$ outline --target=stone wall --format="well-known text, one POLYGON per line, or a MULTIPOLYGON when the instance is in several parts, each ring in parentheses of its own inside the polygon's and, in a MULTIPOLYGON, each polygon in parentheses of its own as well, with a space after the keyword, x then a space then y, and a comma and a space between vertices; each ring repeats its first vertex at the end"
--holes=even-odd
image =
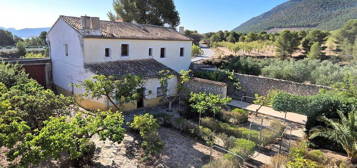
POLYGON ((200 78, 192 78, 190 81, 185 84, 185 88, 186 87, 188 92, 193 92, 197 93, 199 92, 210 93, 220 95, 223 97, 226 97, 227 95, 227 84, 225 83, 214 81, 204 79, 200 78))
POLYGON ((235 98, 243 96, 247 96, 254 97, 255 94, 264 95, 266 95, 269 91, 270 90, 281 90, 292 94, 304 96, 313 95, 318 93, 320 89, 332 89, 330 88, 325 86, 299 83, 290 81, 277 79, 251 75, 239 74, 237 72, 236 77, 240 79, 239 80, 242 88, 241 91, 235 91, 230 85, 228 88, 228 95, 235 98))

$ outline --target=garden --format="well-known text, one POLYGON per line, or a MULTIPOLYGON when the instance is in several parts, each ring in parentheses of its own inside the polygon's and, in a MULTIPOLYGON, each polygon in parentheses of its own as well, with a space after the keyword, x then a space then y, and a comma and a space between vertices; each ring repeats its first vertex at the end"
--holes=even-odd
MULTIPOLYGON (((121 165, 125 167, 199 167, 203 166, 207 168, 220 166, 231 167, 237 167, 254 163, 257 153, 269 150, 272 156, 271 165, 267 164, 265 166, 276 167, 280 165, 293 168, 298 167, 324 167, 333 165, 348 166, 355 162, 356 156, 356 93, 355 76, 350 76, 343 82, 336 82, 334 90, 322 90, 319 94, 312 96, 298 96, 280 91, 273 91, 266 96, 257 95, 255 103, 271 107, 276 110, 293 112, 306 115, 308 119, 305 127, 307 138, 294 146, 294 142, 305 138, 298 138, 294 140, 286 140, 292 137, 285 131, 293 126, 284 120, 258 114, 253 111, 248 111, 227 105, 232 98, 206 93, 191 93, 182 95, 178 98, 163 97, 163 106, 129 112, 122 112, 119 104, 113 104, 116 108, 106 111, 90 111, 80 108, 71 97, 56 94, 52 91, 44 88, 26 75, 19 65, 1 63, 0 68, 0 143, 1 149, 0 162, 2 167, 64 166, 81 167, 89 166, 98 167, 121 165), (342 161, 330 159, 321 149, 347 154, 342 161), (171 107, 173 112, 169 112, 171 107)), ((128 76, 121 78, 116 78, 112 76, 94 76, 75 87, 81 87, 86 91, 85 95, 93 98, 106 97, 112 103, 118 96, 123 104, 137 99, 136 88, 141 87, 143 82, 139 76, 128 76)), ((233 78, 231 72, 225 71, 219 74, 205 74, 209 79, 219 78, 223 81, 234 83, 238 90, 240 82, 233 78)), ((182 72, 178 88, 181 93, 186 93, 184 85, 190 78, 190 72, 182 72)), ((160 82, 164 85, 172 76, 164 72, 160 72, 160 82)))

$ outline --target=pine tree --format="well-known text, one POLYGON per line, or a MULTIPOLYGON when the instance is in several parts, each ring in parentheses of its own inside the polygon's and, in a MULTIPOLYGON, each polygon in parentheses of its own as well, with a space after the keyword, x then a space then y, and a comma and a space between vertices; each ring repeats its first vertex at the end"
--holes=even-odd
POLYGON ((292 54, 297 48, 299 44, 298 35, 289 31, 283 31, 279 36, 276 41, 277 52, 277 56, 281 58, 281 59, 285 59, 291 56, 292 54))
POLYGON ((311 47, 310 51, 308 55, 309 58, 312 59, 320 59, 321 57, 321 46, 319 42, 315 42, 311 47))
POLYGON ((173 1, 171 0, 114 0, 113 6, 115 13, 109 12, 107 14, 110 20, 114 21, 121 18, 125 22, 135 22, 141 24, 149 24, 162 26, 165 24, 171 25, 169 26, 174 27, 179 26, 180 18, 173 1))

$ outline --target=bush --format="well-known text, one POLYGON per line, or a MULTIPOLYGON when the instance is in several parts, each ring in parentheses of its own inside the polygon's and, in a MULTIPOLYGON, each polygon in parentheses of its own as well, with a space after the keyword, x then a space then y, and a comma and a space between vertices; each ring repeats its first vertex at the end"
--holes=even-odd
POLYGON ((227 134, 221 133, 220 132, 217 136, 217 138, 219 138, 223 143, 223 147, 227 148, 228 149, 232 148, 234 145, 234 141, 235 143, 236 138, 232 136, 227 136, 227 134))
POLYGON ((236 139, 235 143, 233 148, 230 149, 230 151, 244 158, 246 158, 253 154, 255 150, 256 144, 252 141, 245 139, 236 139))
POLYGON ((240 124, 248 122, 248 111, 242 109, 236 108, 230 112, 226 111, 223 111, 219 113, 218 118, 223 121, 226 122, 233 124, 240 124))
POLYGON ((198 46, 197 45, 193 45, 192 48, 192 57, 195 57, 200 56, 204 54, 202 49, 198 46))
POLYGON ((239 164, 235 159, 225 158, 224 157, 213 161, 212 161, 209 163, 203 166, 202 168, 220 168, 218 167, 227 168, 236 168, 240 165, 239 164))
POLYGON ((208 128, 204 127, 203 126, 199 127, 197 125, 190 121, 183 118, 174 118, 171 126, 181 131, 182 132, 192 135, 195 137, 196 137, 208 144, 209 143, 212 141, 213 136, 214 136, 212 131, 208 128))
POLYGON ((307 151, 306 158, 317 162, 320 163, 324 164, 325 163, 329 160, 328 159, 324 154, 322 151, 318 150, 312 150, 308 152, 307 151))
POLYGON ((171 125, 173 115, 172 115, 165 113, 157 113, 159 114, 154 114, 154 116, 157 120, 160 125, 165 126, 167 127, 171 125))
POLYGON ((202 120, 202 125, 209 128, 214 130, 218 132, 224 133, 228 135, 231 135, 237 138, 246 138, 254 141, 258 143, 260 143, 259 132, 260 131, 252 130, 242 127, 236 127, 229 124, 228 123, 220 122, 212 118, 207 117, 203 119, 202 120))
POLYGON ((293 160, 288 162, 287 164, 287 168, 319 168, 320 166, 315 162, 311 160, 302 158, 298 157, 300 158, 296 158, 293 160))
POLYGON ((135 116, 134 119, 130 125, 130 127, 134 129, 139 130, 140 136, 142 137, 143 141, 141 144, 142 148, 145 150, 145 154, 151 156, 152 156, 156 155, 160 153, 164 145, 164 143, 160 140, 158 132, 158 130, 160 126, 157 121, 154 117, 153 115, 147 113, 139 116, 135 116))
POLYGON ((278 154, 274 156, 271 159, 270 167, 273 168, 285 168, 288 161, 288 157, 284 155, 278 154))

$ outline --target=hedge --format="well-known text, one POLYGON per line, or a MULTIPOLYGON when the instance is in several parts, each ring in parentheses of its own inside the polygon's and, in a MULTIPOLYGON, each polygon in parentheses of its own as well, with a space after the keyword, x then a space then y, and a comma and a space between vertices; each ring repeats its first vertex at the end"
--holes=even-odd
POLYGON ((279 92, 273 99, 272 105, 274 110, 290 112, 294 112, 302 114, 307 115, 308 119, 306 126, 307 131, 314 127, 323 124, 316 119, 320 116, 324 115, 329 118, 338 118, 337 110, 343 111, 346 115, 351 110, 354 103, 345 98, 341 97, 342 96, 321 93, 313 96, 298 96, 283 92, 279 92))
MULTIPOLYGON (((283 92, 279 92, 273 99, 272 104, 274 110, 289 112, 293 112, 302 114, 307 115, 306 129, 307 133, 314 127, 319 126, 325 127, 324 123, 318 120, 319 116, 325 115, 328 118, 335 119, 339 118, 337 111, 342 111, 345 115, 352 110, 353 106, 357 107, 357 103, 353 100, 344 97, 339 95, 328 93, 320 93, 316 95, 310 96, 298 96, 283 92)), ((325 138, 317 137, 309 141, 313 144, 317 146, 314 147, 324 148, 336 151, 343 151, 342 147, 338 144, 325 138)))

